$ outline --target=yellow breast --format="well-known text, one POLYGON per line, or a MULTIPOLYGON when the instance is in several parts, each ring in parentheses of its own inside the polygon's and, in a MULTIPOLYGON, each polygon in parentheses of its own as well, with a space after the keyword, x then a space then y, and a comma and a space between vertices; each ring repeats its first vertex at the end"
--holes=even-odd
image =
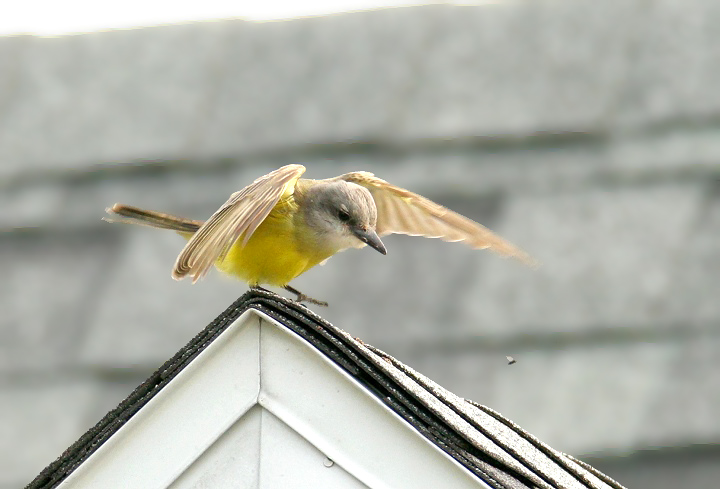
POLYGON ((302 222, 295 217, 297 206, 291 201, 285 200, 278 203, 268 216, 255 231, 247 243, 243 247, 240 239, 233 245, 223 260, 216 263, 216 267, 226 273, 240 278, 251 285, 265 284, 283 286, 304 272, 331 256, 335 251, 312 245, 304 237, 302 222))

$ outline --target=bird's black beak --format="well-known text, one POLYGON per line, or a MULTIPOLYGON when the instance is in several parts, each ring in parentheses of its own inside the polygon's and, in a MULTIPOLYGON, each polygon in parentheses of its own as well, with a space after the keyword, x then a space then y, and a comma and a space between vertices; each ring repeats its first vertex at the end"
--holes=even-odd
POLYGON ((374 230, 365 230, 358 228, 353 228, 352 231, 355 236, 362 241, 377 251, 386 256, 387 251, 384 245, 377 234, 374 230))

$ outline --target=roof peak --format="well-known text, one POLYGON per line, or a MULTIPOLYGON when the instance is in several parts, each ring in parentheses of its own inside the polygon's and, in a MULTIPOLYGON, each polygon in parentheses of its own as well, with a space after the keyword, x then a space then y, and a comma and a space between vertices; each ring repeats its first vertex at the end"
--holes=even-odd
POLYGON ((28 489, 49 489, 58 485, 141 409, 247 310, 253 309, 270 318, 305 341, 352 377, 421 434, 491 487, 498 489, 533 487, 611 488, 620 489, 621 485, 587 465, 549 447, 498 413, 479 404, 462 399, 385 353, 351 336, 302 305, 268 291, 254 289, 244 294, 139 386, 123 401, 46 468, 28 485, 28 489))

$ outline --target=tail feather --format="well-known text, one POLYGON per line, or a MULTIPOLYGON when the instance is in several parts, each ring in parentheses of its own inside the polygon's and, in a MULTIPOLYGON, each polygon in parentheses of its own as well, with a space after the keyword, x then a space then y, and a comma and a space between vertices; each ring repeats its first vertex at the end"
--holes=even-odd
POLYGON ((164 229, 172 230, 183 233, 193 233, 197 231, 203 223, 203 221, 192 220, 154 211, 142 209, 126 205, 116 203, 111 208, 105 209, 109 216, 103 217, 103 220, 110 222, 118 222, 141 225, 164 229))

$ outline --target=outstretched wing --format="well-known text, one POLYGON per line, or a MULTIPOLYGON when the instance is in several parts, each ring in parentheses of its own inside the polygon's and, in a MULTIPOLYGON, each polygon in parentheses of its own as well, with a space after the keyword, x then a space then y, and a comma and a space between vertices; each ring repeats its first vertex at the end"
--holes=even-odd
POLYGON ((371 193, 376 203, 378 215, 376 232, 381 236, 393 233, 442 239, 450 242, 461 241, 476 249, 488 248, 503 255, 515 257, 531 265, 536 265, 536 261, 519 248, 498 236, 485 227, 422 196, 391 184, 367 172, 354 172, 342 175, 336 178, 366 187, 371 193))
POLYGON ((282 197, 293 192, 296 182, 306 170, 304 166, 295 164, 285 166, 259 178, 245 188, 232 194, 226 203, 221 206, 197 231, 188 242, 177 258, 172 274, 177 281, 188 275, 192 277, 193 283, 205 275, 217 260, 223 258, 234 243, 242 237, 242 245, 246 244, 254 232, 282 197))

